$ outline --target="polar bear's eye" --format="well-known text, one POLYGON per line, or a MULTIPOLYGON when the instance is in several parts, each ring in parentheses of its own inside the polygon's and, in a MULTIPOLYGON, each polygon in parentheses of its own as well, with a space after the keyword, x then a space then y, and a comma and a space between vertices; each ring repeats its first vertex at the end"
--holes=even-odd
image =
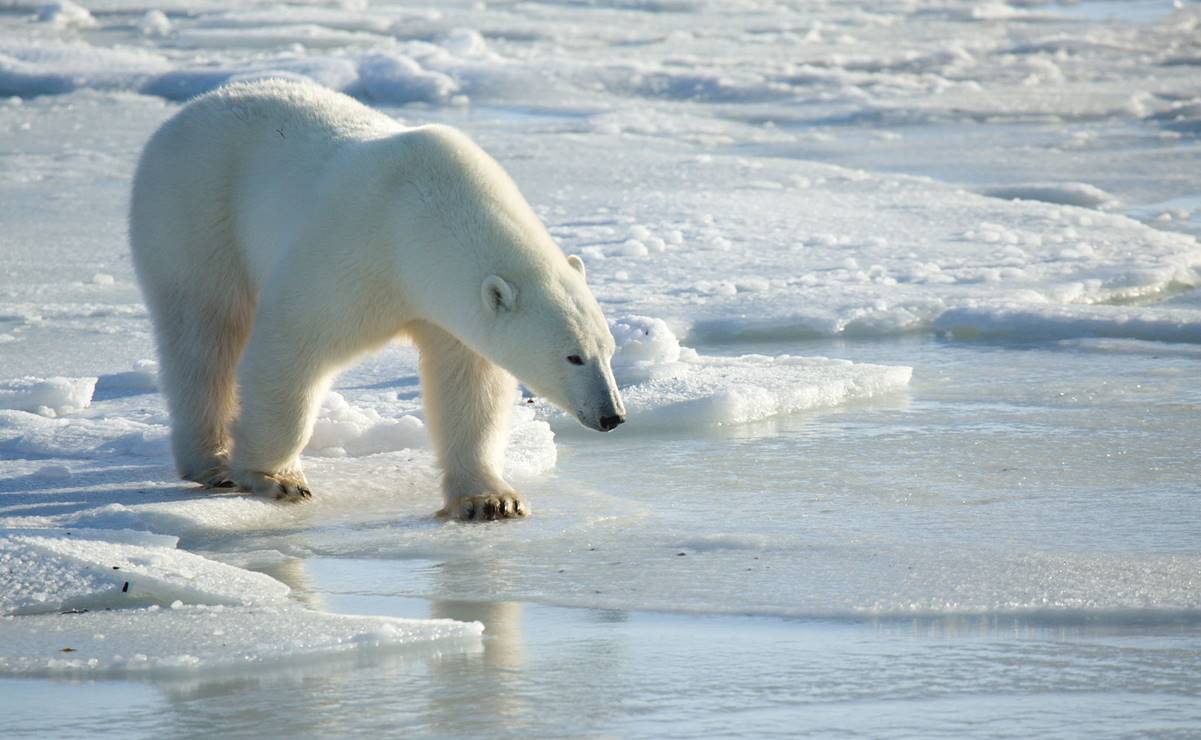
POLYGON ((584 364, 583 359, 578 355, 571 355, 566 358, 568 362, 574 365, 580 366, 584 364))

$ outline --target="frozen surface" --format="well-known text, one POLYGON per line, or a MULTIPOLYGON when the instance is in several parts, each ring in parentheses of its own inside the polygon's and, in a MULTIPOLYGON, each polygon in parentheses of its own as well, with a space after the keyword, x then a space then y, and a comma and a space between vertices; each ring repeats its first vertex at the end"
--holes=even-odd
POLYGON ((36 413, 43 416, 52 417, 83 409, 90 405, 97 381, 97 378, 64 378, 60 377, 45 379, 26 377, 7 382, 0 389, 0 409, 11 409, 36 413))
POLYGON ((235 607, 187 605, 177 600, 164 610, 158 606, 67 615, 0 618, 6 644, 0 658, 0 671, 8 674, 65 676, 134 675, 221 670, 227 672, 296 659, 327 659, 340 653, 377 649, 451 638, 478 638, 483 625, 446 620, 417 620, 377 617, 359 617, 320 613, 289 604, 235 607))
POLYGON ((696 357, 678 364, 673 371, 623 390, 630 421, 642 428, 672 428, 681 429, 753 422, 779 415, 835 406, 854 400, 862 400, 903 389, 910 379, 911 368, 860 364, 818 357, 745 355, 736 357, 696 357))
POLYGON ((1201 404, 1201 75, 1201 4, 1163 0, 1052 2, 972 0, 783 3, 695 1, 428 3, 5 2, 0 21, 0 673, 123 678, 116 684, 0 681, 9 733, 45 737, 52 715, 66 734, 297 733, 328 726, 362 734, 834 735, 956 737, 1002 729, 1021 736, 1168 734, 1196 730, 1200 609, 1197 414, 1201 404), (537 512, 528 522, 472 527, 435 520, 438 484, 412 348, 391 346, 345 373, 325 400, 304 461, 317 498, 305 507, 195 490, 174 479, 149 325, 124 243, 127 195, 136 154, 150 133, 186 99, 226 81, 276 75, 307 78, 349 93, 409 123, 446 122, 469 132, 511 172, 566 253, 580 255, 620 345, 614 364, 631 420, 613 435, 594 435, 539 402, 517 398, 507 470, 537 512))
POLYGON ((1063 305, 1019 306, 1002 304, 950 310, 941 315, 935 323, 935 329, 961 337, 1004 336, 1022 339, 1049 339, 1083 337, 1102 337, 1182 343, 1201 343, 1201 312, 1194 310, 1125 306, 1063 305))

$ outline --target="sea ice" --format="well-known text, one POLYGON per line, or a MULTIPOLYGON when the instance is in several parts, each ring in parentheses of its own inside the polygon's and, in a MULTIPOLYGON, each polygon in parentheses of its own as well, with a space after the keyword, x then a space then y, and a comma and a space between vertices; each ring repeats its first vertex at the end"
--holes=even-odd
POLYGON ((448 649, 459 651, 476 649, 484 625, 450 620, 421 620, 330 614, 287 603, 229 607, 199 604, 96 611, 74 614, 0 618, 0 674, 78 676, 163 674, 207 670, 239 671, 291 660, 311 660, 349 652, 459 639, 460 644, 447 643, 448 649))
POLYGON ((178 538, 126 530, 64 530, 0 530, 0 615, 47 613, 84 609, 123 608, 153 604, 167 605, 178 599, 190 604, 215 604, 276 603, 285 599, 289 588, 271 577, 228 566, 174 547, 178 538))
POLYGON ((934 325, 936 330, 961 338, 997 336, 1028 340, 1064 339, 1093 337, 1134 339, 1163 342, 1201 343, 1201 313, 1193 310, 1137 306, 1103 305, 1041 305, 985 304, 980 306, 951 309, 939 316, 934 325))
POLYGON ((85 409, 91 404, 93 393, 97 384, 97 378, 71 378, 55 377, 47 379, 28 377, 0 383, 0 409, 10 409, 35 413, 49 417, 53 417, 85 409))
POLYGON ((778 415, 829 407, 900 390, 908 384, 913 370, 908 367, 892 367, 814 357, 747 355, 732 357, 703 356, 681 344, 664 321, 647 317, 631 316, 610 322, 618 349, 614 356, 614 371, 620 385, 632 428, 660 430, 666 428, 684 429, 755 422, 778 415))
POLYGON ((1201 346, 1197 299, 1170 299, 1201 283, 1196 138, 1201 122, 1196 43, 1201 7, 1158 2, 1145 20, 1081 20, 1097 7, 1004 2, 759 4, 692 1, 491 4, 234 6, 226 0, 18 3, 0 17, 0 253, 0 640, 0 672, 90 674, 219 669, 459 634, 474 645, 479 626, 338 616, 299 606, 304 579, 275 568, 279 559, 300 573, 313 557, 362 558, 346 569, 404 595, 598 606, 847 617, 1052 611, 1084 616, 1197 614, 1189 446, 1109 429, 1116 407, 1095 405, 1128 384, 1127 365, 1168 358, 1146 372, 1171 390, 1138 425, 1161 424, 1178 441, 1195 425, 1188 346, 1201 346), (150 328, 125 245, 126 200, 137 151, 179 102, 231 80, 269 76, 304 77, 357 96, 408 122, 456 124, 484 145, 515 178, 566 253, 582 255, 619 345, 614 365, 631 418, 616 434, 585 439, 575 422, 532 403, 516 406, 506 472, 533 498, 536 516, 517 524, 470 527, 436 521, 439 478, 424 426, 414 351, 393 346, 344 373, 323 405, 304 461, 317 498, 303 507, 199 490, 174 478, 150 328), (1054 342, 1002 356, 988 343, 936 342, 989 357, 967 375, 997 379, 990 392, 944 403, 947 352, 911 371, 902 347, 931 332, 1054 342), (1074 411, 1030 403, 1011 366, 1043 350, 1074 411), (793 414, 837 405, 846 411, 832 427, 793 414), (1095 375, 1058 366, 1081 353, 1095 375), (855 402, 894 394, 865 415, 855 402))

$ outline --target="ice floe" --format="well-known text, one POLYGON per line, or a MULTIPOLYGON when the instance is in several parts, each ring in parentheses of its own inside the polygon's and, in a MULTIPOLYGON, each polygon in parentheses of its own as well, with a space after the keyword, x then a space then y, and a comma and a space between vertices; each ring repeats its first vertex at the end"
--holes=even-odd
POLYGON ((345 653, 450 640, 469 641, 467 646, 452 646, 457 652, 477 648, 483 625, 449 620, 421 620, 330 614, 287 604, 230 607, 174 602, 170 605, 50 616, 0 617, 0 674, 67 676, 152 675, 218 670, 227 672, 266 667, 288 661, 325 659, 345 653))
POLYGON ((622 389, 631 428, 660 430, 664 428, 688 429, 755 422, 778 415, 831 407, 852 401, 864 400, 905 388, 911 378, 912 368, 884 366, 818 357, 779 355, 703 356, 681 344, 664 321, 647 317, 631 316, 610 322, 618 347, 614 360, 614 372, 622 389))
POLYGON ((36 413, 49 418, 87 408, 91 403, 98 378, 71 378, 55 377, 47 379, 28 377, 0 383, 0 409, 11 409, 36 413))
POLYGON ((1032 340, 1067 339, 1092 337, 1133 339, 1164 342, 1201 343, 1201 313, 1187 309, 1151 308, 1142 306, 1054 304, 1050 305, 985 305, 952 309, 941 314, 935 322, 936 329, 959 338, 998 337, 1032 340))

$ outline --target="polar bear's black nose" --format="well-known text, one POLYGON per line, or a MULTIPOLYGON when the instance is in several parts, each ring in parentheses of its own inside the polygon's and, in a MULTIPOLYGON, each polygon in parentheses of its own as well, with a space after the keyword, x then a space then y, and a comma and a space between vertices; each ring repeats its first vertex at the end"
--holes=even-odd
POLYGON ((610 431, 625 421, 624 416, 620 415, 603 416, 599 422, 602 431, 610 431))

